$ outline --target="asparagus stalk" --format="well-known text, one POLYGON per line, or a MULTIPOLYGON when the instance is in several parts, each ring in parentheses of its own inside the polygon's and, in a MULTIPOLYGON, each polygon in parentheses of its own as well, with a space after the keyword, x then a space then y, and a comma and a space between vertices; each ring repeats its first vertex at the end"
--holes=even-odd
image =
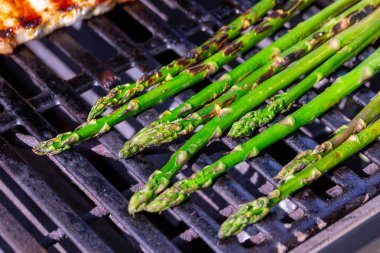
POLYGON ((292 133, 301 127, 309 123, 333 106, 346 96, 358 88, 376 73, 380 68, 380 49, 377 49, 374 53, 353 70, 347 74, 337 79, 335 83, 310 102, 286 117, 281 121, 273 125, 251 139, 241 145, 239 145, 230 153, 224 156, 214 163, 195 173, 189 178, 177 182, 170 188, 166 190, 144 207, 147 212, 158 212, 181 203, 193 192, 201 188, 205 188, 211 185, 215 179, 237 164, 246 159, 257 156, 261 151, 270 145, 292 133))
MULTIPOLYGON (((198 109, 202 106, 214 99, 229 89, 234 84, 244 79, 249 74, 265 64, 288 48, 307 36, 334 17, 359 1, 357 0, 338 0, 305 21, 300 23, 293 29, 283 36, 253 56, 245 62, 241 64, 228 73, 224 74, 222 77, 193 96, 188 100, 171 111, 166 111, 160 115, 159 119, 150 125, 154 126, 164 122, 170 122, 182 117, 186 117, 189 113, 198 109)), ((352 8, 350 12, 356 11, 359 12, 362 8, 363 4, 371 5, 371 2, 365 1, 361 1, 354 11, 352 8)), ((348 10, 345 14, 340 15, 340 16, 349 14, 348 10)))
POLYGON ((317 146, 316 146, 314 150, 308 150, 300 153, 278 173, 275 179, 280 180, 287 178, 296 172, 301 170, 313 163, 321 159, 331 151, 340 145, 348 139, 351 135, 360 132, 364 128, 377 117, 380 115, 380 93, 378 93, 363 110, 352 119, 348 124, 343 126, 336 131, 336 135, 331 139, 317 146))
MULTIPOLYGON (((298 59, 341 31, 346 29, 353 24, 359 21, 368 13, 368 6, 371 6, 371 1, 363 1, 349 9, 341 15, 335 18, 319 30, 305 39, 299 42, 248 76, 238 84, 236 84, 220 97, 197 112, 186 118, 182 118, 169 122, 164 122, 143 129, 139 132, 124 145, 120 152, 120 157, 124 158, 129 157, 143 150, 148 147, 172 141, 182 135, 186 135, 192 132, 197 127, 207 122, 212 118, 219 113, 222 108, 226 107, 246 94, 248 90, 252 89, 265 80, 279 72, 298 59)), ((211 90, 209 93, 212 96, 215 92, 211 90)))
MULTIPOLYGON (((269 79, 230 106, 221 110, 218 116, 214 118, 195 134, 175 153, 172 156, 166 165, 160 170, 155 171, 150 177, 148 181, 142 189, 133 195, 129 204, 129 211, 132 213, 143 210, 145 205, 149 201, 162 191, 168 186, 170 178, 174 176, 188 160, 210 140, 214 138, 220 137, 229 126, 243 115, 266 100, 266 99, 285 87, 297 79, 303 74, 316 67, 331 56, 342 47, 350 42, 354 38, 374 33, 380 28, 380 10, 379 8, 362 21, 336 36, 292 65, 275 76, 269 79)), ((155 210, 154 205, 150 205, 150 210, 155 210)))
POLYGON ((360 37, 356 39, 350 44, 345 47, 309 75, 298 84, 290 89, 288 92, 274 96, 269 105, 262 109, 250 112, 245 115, 238 121, 233 124, 228 134, 231 137, 237 138, 238 137, 251 135, 254 130, 258 127, 267 124, 273 120, 278 113, 287 111, 295 100, 299 98, 325 77, 332 73, 348 60, 357 54, 370 44, 374 40, 377 38, 375 33, 369 38, 363 41, 360 37))
MULTIPOLYGON (((154 72, 142 77, 137 83, 132 85, 128 84, 118 86, 111 90, 107 96, 99 99, 89 113, 88 120, 94 119, 108 108, 114 106, 126 103, 133 95, 153 85, 163 81, 171 79, 183 70, 205 59, 205 63, 194 68, 203 73, 202 75, 197 75, 196 82, 200 81, 210 74, 215 73, 218 68, 234 58, 229 56, 232 52, 236 52, 247 44, 252 46, 282 26, 282 25, 289 17, 285 8, 280 11, 274 11, 282 17, 269 14, 262 23, 253 30, 242 36, 230 44, 229 49, 220 51, 214 55, 211 55, 216 52, 231 39, 236 36, 242 31, 246 29, 260 18, 269 10, 275 6, 279 6, 282 1, 268 0, 262 0, 246 14, 239 18, 229 26, 221 28, 216 38, 212 38, 203 45, 188 54, 184 57, 177 60, 158 71, 154 72), (205 68, 210 63, 212 65, 208 74, 205 68), (225 58, 225 61, 217 62, 225 58), (285 18, 280 15, 285 14, 285 18)), ((298 5, 302 5, 309 1, 297 1, 293 0, 286 6, 291 9, 290 14, 298 5)), ((185 72, 183 75, 185 77, 183 81, 187 82, 187 79, 193 79, 190 74, 185 72)))
POLYGON ((242 205, 237 212, 228 218, 221 226, 219 233, 219 237, 224 238, 238 233, 251 223, 255 223, 262 219, 269 213, 270 209, 284 199, 305 186, 315 181, 328 171, 344 161, 345 160, 369 145, 377 139, 380 135, 380 120, 378 120, 363 130, 358 135, 352 134, 344 143, 337 147, 324 157, 318 161, 309 165, 306 169, 295 174, 267 196, 259 198, 251 202, 242 205))
POLYGON ((270 14, 259 24, 254 29, 233 42, 221 51, 206 60, 202 63, 184 71, 179 75, 154 89, 130 101, 111 113, 101 118, 88 121, 72 132, 68 132, 60 135, 50 140, 39 143, 33 150, 37 154, 43 155, 48 153, 53 154, 57 154, 68 149, 74 144, 78 144, 92 137, 95 137, 108 131, 115 125, 127 118, 145 110, 159 102, 187 88, 208 76, 214 73, 223 65, 236 58, 239 54, 244 52, 276 30, 285 22, 316 0, 291 0, 281 9, 275 11, 270 14))

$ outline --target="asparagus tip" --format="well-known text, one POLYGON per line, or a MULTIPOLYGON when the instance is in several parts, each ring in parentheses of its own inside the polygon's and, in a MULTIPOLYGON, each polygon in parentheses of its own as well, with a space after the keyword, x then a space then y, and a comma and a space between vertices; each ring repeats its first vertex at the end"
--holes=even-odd
POLYGON ((137 191, 131 198, 128 206, 128 210, 129 214, 133 215, 144 210, 145 204, 151 197, 153 193, 150 191, 151 192, 145 191, 137 191))
POLYGON ((52 155, 58 154, 70 148, 71 144, 79 140, 79 138, 80 138, 78 134, 71 132, 67 132, 69 133, 61 134, 49 140, 38 143, 32 150, 35 154, 40 155, 41 155, 54 154, 52 155))
MULTIPOLYGON (((176 206, 183 202, 183 201, 187 199, 188 194, 180 192, 180 190, 176 186, 179 184, 175 184, 174 186, 166 190, 162 193, 156 198, 151 201, 145 208, 146 211, 151 212, 160 212, 165 210, 171 207, 176 206)), ((181 182, 183 181, 178 181, 181 182)))
POLYGON ((157 170, 151 174, 148 181, 141 190, 140 190, 132 195, 129 205, 129 213, 131 214, 145 210, 148 203, 148 202, 158 194, 165 190, 167 186, 168 186, 170 182, 161 171, 157 170))
POLYGON ((87 121, 90 121, 96 118, 97 117, 102 113, 103 113, 105 106, 104 108, 104 104, 100 103, 100 101, 99 99, 96 103, 91 109, 87 117, 87 121))
POLYGON ((163 201, 157 200, 157 198, 147 204, 144 208, 145 211, 152 213, 156 213, 161 212, 169 208, 170 207, 167 202, 163 201))
POLYGON ((127 141, 119 152, 119 157, 123 159, 128 158, 132 156, 138 152, 138 149, 134 148, 134 146, 129 143, 131 142, 127 141))
POLYGON ((229 217, 221 226, 218 235, 221 239, 227 237, 237 234, 243 230, 249 224, 257 222, 263 218, 268 214, 270 209, 269 204, 269 197, 262 197, 250 202, 245 204, 240 207, 237 212, 229 217))

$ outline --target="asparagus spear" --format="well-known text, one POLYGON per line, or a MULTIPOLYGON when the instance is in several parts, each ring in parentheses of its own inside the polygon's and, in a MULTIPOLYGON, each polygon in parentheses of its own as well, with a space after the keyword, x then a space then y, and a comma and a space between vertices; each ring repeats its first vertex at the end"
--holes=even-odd
MULTIPOLYGON (((245 62, 241 64, 228 73, 225 74, 215 82, 211 84, 193 96, 188 100, 171 111, 166 111, 160 115, 158 120, 152 123, 151 126, 154 126, 164 122, 171 122, 181 117, 185 117, 191 112, 196 110, 226 91, 235 83, 244 79, 248 74, 262 66, 291 46, 295 44, 308 35, 312 33, 339 13, 343 12, 347 8, 355 4, 359 0, 338 0, 305 21, 300 23, 293 29, 283 36, 253 56, 245 62)), ((345 14, 340 15, 340 17, 356 10, 359 14, 361 9, 364 9, 362 4, 373 4, 368 1, 361 1, 356 7, 356 9, 350 9, 350 12, 346 11, 345 14)))
MULTIPOLYGON (((177 152, 173 154, 168 163, 160 170, 155 171, 150 177, 148 181, 142 189, 134 194, 129 203, 129 211, 132 213, 142 210, 148 201, 149 201, 166 188, 169 183, 170 178, 174 176, 188 160, 210 140, 221 136, 228 127, 239 118, 246 113, 262 103, 266 99, 285 87, 297 79, 303 74, 316 67, 331 56, 342 47, 350 42, 354 38, 371 34, 376 33, 380 26, 380 8, 379 8, 362 21, 336 36, 292 65, 275 76, 269 79, 230 106, 221 110, 218 116, 214 118, 188 140, 177 152)), ((154 205, 150 205, 152 211, 154 205)))
POLYGON ((279 172, 275 178, 277 180, 282 180, 290 176, 296 172, 301 170, 313 163, 321 159, 326 155, 332 150, 340 145, 348 139, 351 135, 361 131, 364 128, 377 117, 380 115, 380 93, 378 93, 365 108, 350 121, 349 124, 343 126, 336 131, 336 135, 331 139, 319 145, 313 150, 308 150, 300 153, 289 163, 279 172))
MULTIPOLYGON (((134 94, 162 81, 169 80, 186 68, 191 66, 200 61, 206 59, 205 64, 198 65, 195 69, 203 69, 210 63, 215 66, 210 67, 215 71, 210 71, 211 73, 204 71, 202 75, 198 75, 197 82, 209 75, 216 72, 219 67, 227 63, 227 61, 217 63, 222 59, 228 59, 229 51, 233 52, 237 51, 246 44, 255 44, 279 28, 288 19, 289 15, 285 15, 286 17, 277 17, 270 14, 266 17, 264 22, 257 26, 258 28, 243 35, 231 44, 228 51, 223 50, 217 53, 213 56, 212 54, 216 52, 231 39, 236 36, 242 31, 246 29, 260 18, 269 10, 275 6, 279 6, 282 1, 268 0, 263 0, 244 15, 233 22, 230 26, 221 28, 214 39, 213 37, 203 45, 190 52, 184 57, 177 60, 165 67, 159 70, 142 77, 136 84, 131 84, 120 85, 111 90, 107 96, 99 99, 89 113, 88 120, 94 119, 108 108, 114 106, 126 103, 134 94), (269 30, 264 32, 267 28, 269 30)), ((309 1, 297 1, 293 0, 286 6, 293 10, 297 5, 304 4, 309 1)), ((186 71, 184 75, 185 81, 191 77, 186 71)), ((282 10, 273 12, 282 15, 282 10)), ((287 9, 281 9, 284 11, 287 9)))
POLYGON ((42 155, 47 154, 57 154, 68 149, 74 144, 78 144, 92 137, 95 137, 109 131, 112 127, 127 118, 145 110, 159 102, 187 88, 215 72, 222 66, 232 60, 245 51, 276 30, 285 22, 315 1, 316 0, 291 0, 281 9, 275 11, 270 14, 259 24, 255 28, 232 43, 221 51, 209 58, 202 63, 184 71, 179 75, 154 89, 153 90, 133 99, 108 115, 100 118, 88 121, 72 132, 68 132, 60 135, 50 140, 39 143, 34 149, 34 153, 42 155))
POLYGON ((257 156, 261 151, 270 145, 292 133, 301 127, 309 123, 333 106, 346 96, 358 88, 375 74, 380 68, 380 49, 377 49, 374 53, 353 70, 347 74, 337 79, 335 83, 310 102, 286 117, 281 121, 273 125, 251 139, 241 145, 239 145, 230 153, 224 156, 214 163, 195 173, 189 178, 177 182, 170 188, 166 190, 144 207, 147 212, 158 212, 181 203, 193 192, 201 188, 205 188, 211 185, 215 179, 237 164, 246 159, 257 156))
POLYGON ((370 44, 375 39, 376 33, 372 37, 363 42, 360 38, 355 40, 350 44, 345 47, 309 75, 298 84, 290 89, 288 92, 274 96, 270 104, 263 109, 252 111, 243 116, 241 119, 233 124, 228 134, 231 137, 249 136, 259 126, 267 124, 273 120, 278 113, 287 111, 293 102, 304 94, 325 77, 332 73, 348 60, 357 54, 370 44))
POLYGON ((342 144, 333 150, 320 160, 309 165, 308 167, 289 178, 275 190, 271 192, 268 196, 262 197, 241 206, 238 211, 227 219, 221 226, 219 233, 219 237, 224 238, 238 233, 251 223, 255 223, 262 219, 269 213, 270 209, 284 199, 305 186, 315 181, 325 173, 351 156, 363 149, 376 140, 380 135, 380 120, 378 120, 363 130, 358 134, 349 136, 345 143, 342 144))
MULTIPOLYGON (((176 120, 168 122, 164 122, 143 129, 139 132, 124 145, 120 152, 120 157, 124 158, 129 157, 143 150, 148 147, 172 141, 182 135, 186 135, 192 132, 197 127, 204 124, 220 112, 221 109, 229 105, 240 98, 263 81, 279 72, 295 61, 338 33, 359 21, 368 13, 368 6, 371 6, 372 1, 362 1, 331 21, 319 30, 290 48, 248 76, 239 83, 234 85, 224 94, 213 102, 186 118, 180 118, 176 120)), ((211 97, 215 92, 211 89, 209 93, 211 97)))

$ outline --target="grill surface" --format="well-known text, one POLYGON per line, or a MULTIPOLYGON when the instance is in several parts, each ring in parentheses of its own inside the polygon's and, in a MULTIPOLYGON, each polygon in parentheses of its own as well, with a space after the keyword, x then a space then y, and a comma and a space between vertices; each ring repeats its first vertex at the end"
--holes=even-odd
MULTIPOLYGON (((153 120, 158 113, 185 100, 209 81, 200 84, 120 125, 116 129, 97 139, 89 141, 71 151, 52 157, 37 157, 29 150, 37 141, 49 138, 63 131, 68 131, 84 121, 91 104, 109 88, 119 83, 136 80, 140 74, 165 64, 206 39, 218 26, 231 20, 241 11, 251 6, 252 1, 236 0, 142 0, 115 9, 111 13, 54 33, 48 37, 19 48, 14 55, 0 58, 0 217, 0 248, 5 252, 126 252, 193 252, 197 250, 204 252, 282 252, 300 245, 309 238, 380 193, 380 144, 376 143, 331 172, 315 183, 280 204, 269 217, 255 226, 251 226, 237 237, 219 241, 216 234, 220 223, 241 204, 270 191, 276 184, 271 177, 299 151, 311 148, 326 138, 337 128, 355 115, 379 89, 379 76, 310 125, 267 149, 260 157, 243 162, 221 179, 211 188, 192 195, 191 199, 181 206, 158 215, 143 214, 132 217, 127 214, 128 199, 154 169, 160 168, 183 140, 161 147, 151 149, 131 159, 119 160, 117 154, 125 139, 153 120)), ((208 145, 182 172, 177 178, 187 176, 232 149, 240 142, 223 138, 208 145)), ((300 104, 305 103, 334 81, 337 76, 345 73, 365 58, 374 48, 369 48, 301 99, 300 104)), ((313 7, 286 25, 288 29, 326 6, 331 1, 317 1, 313 7)), ((283 30, 227 66, 224 71, 230 69, 285 32, 283 30)))

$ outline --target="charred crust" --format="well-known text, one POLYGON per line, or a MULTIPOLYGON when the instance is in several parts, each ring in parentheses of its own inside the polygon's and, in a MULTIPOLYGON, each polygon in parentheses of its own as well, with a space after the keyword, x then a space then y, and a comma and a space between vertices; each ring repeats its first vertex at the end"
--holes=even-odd
POLYGON ((21 17, 18 19, 20 23, 20 26, 24 28, 29 29, 34 28, 41 24, 42 20, 40 16, 27 16, 25 17, 21 17))
POLYGON ((316 39, 317 40, 323 37, 326 33, 327 32, 318 32, 313 35, 313 39, 316 39))
POLYGON ((231 29, 230 28, 229 26, 224 26, 220 28, 219 31, 220 32, 226 33, 227 32, 231 29))
POLYGON ((224 44, 229 38, 230 37, 226 34, 221 34, 223 35, 219 36, 219 38, 212 40, 211 39, 211 43, 213 43, 216 47, 220 47, 220 46, 224 45, 224 44))
POLYGON ((178 66, 185 66, 185 67, 191 64, 191 61, 190 60, 185 58, 182 58, 178 60, 177 63, 178 66))
POLYGON ((221 109, 221 107, 217 105, 215 105, 213 109, 208 113, 200 117, 203 119, 203 120, 212 118, 219 114, 219 113, 221 109))
POLYGON ((270 25, 258 25, 255 29, 255 30, 257 33, 261 33, 267 30, 272 28, 272 26, 270 25))
POLYGON ((284 7, 283 10, 287 12, 299 7, 301 5, 302 1, 303 0, 296 0, 292 2, 288 2, 284 7))
POLYGON ((281 10, 276 10, 278 11, 275 11, 268 15, 268 18, 276 19, 277 18, 284 18, 288 15, 286 13, 281 10))
POLYGON ((201 47, 202 52, 203 51, 206 51, 210 49, 210 45, 208 44, 204 45, 201 47))
POLYGON ((233 96, 232 96, 224 101, 223 100, 222 106, 224 107, 228 106, 234 102, 236 100, 237 96, 235 95, 233 96))
POLYGON ((149 76, 144 75, 142 76, 135 82, 139 84, 147 81, 148 77, 149 76))
POLYGON ((275 7, 279 5, 283 4, 283 0, 275 0, 274 3, 274 7, 275 7))
POLYGON ((224 49, 224 55, 226 55, 226 56, 234 54, 240 49, 244 46, 244 43, 241 41, 237 43, 235 42, 231 43, 229 46, 224 49))
POLYGON ((378 6, 379 5, 375 6, 377 5, 367 5, 364 9, 364 11, 368 14, 372 13, 378 6))
POLYGON ((349 17, 349 22, 351 23, 355 23, 359 21, 364 18, 367 14, 364 12, 357 12, 357 10, 354 14, 349 17))
POLYGON ((13 34, 13 29, 11 28, 7 28, 9 29, 0 30, 0 38, 11 38, 13 34))
POLYGON ((162 74, 161 73, 157 71, 154 71, 150 73, 148 79, 147 77, 145 81, 147 82, 148 86, 149 85, 153 84, 157 78, 161 78, 162 76, 162 74))
POLYGON ((336 24, 332 29, 332 30, 334 33, 338 33, 347 28, 348 24, 352 24, 358 22, 364 18, 376 9, 376 6, 371 5, 367 5, 362 11, 354 11, 349 14, 346 19, 343 19, 336 24))
MULTIPOLYGON (((199 55, 197 51, 195 50, 191 50, 191 51, 187 53, 184 57, 177 60, 177 65, 180 66, 186 67, 192 64, 193 61, 198 59, 199 55)), ((205 44, 204 48, 206 46, 205 44)))
POLYGON ((273 75, 273 72, 274 74, 272 67, 271 69, 264 74, 265 75, 260 76, 260 77, 257 81, 256 83, 259 84, 263 83, 263 82, 273 75))
POLYGON ((285 66, 296 60, 304 55, 306 51, 305 49, 302 49, 300 50, 289 54, 284 57, 284 62, 283 60, 282 66, 285 66))
POLYGON ((349 16, 349 19, 350 23, 355 23, 361 20, 371 13, 376 9, 376 7, 372 5, 367 5, 363 10, 359 12, 357 11, 352 12, 349 16))
POLYGON ((208 69, 208 65, 206 64, 200 64, 202 65, 198 65, 188 69, 188 73, 194 76, 195 75, 196 75, 208 69))
POLYGON ((79 7, 78 6, 76 3, 72 3, 71 1, 67 1, 63 3, 60 6, 59 11, 64 12, 68 12, 73 10, 79 7))
POLYGON ((346 19, 342 19, 342 20, 338 22, 338 23, 333 26, 332 30, 334 34, 340 33, 342 31, 347 27, 347 21, 346 19))
POLYGON ((189 60, 193 59, 197 59, 199 56, 196 50, 191 50, 184 58, 184 59, 189 60))

